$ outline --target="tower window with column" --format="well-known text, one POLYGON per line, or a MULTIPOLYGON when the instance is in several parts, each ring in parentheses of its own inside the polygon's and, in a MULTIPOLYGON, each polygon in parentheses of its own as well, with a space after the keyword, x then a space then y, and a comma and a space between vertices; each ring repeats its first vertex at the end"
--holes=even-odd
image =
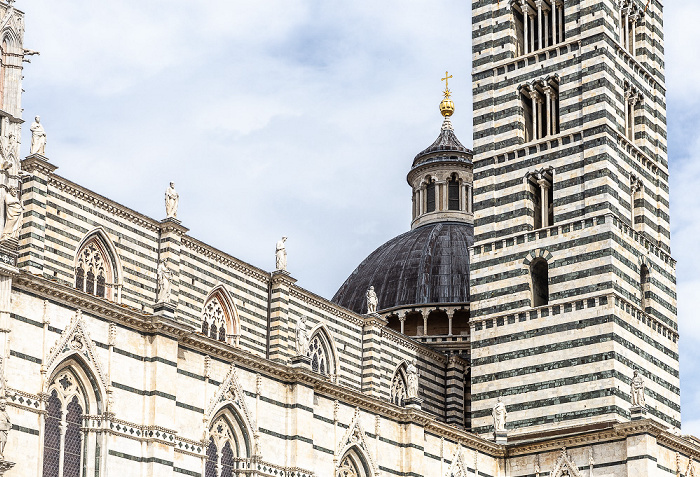
POLYGON ((624 123, 625 137, 632 142, 635 142, 635 138, 637 127, 636 109, 641 108, 643 98, 640 92, 634 87, 625 82, 624 91, 624 123))
POLYGON ((513 16, 513 24, 515 32, 516 44, 515 52, 516 56, 528 54, 538 50, 552 46, 564 41, 564 6, 562 1, 530 0, 513 0, 511 4, 513 16))
POLYGON ((452 174, 448 181, 448 210, 460 210, 460 182, 456 174, 452 174))
POLYGON ((548 227, 554 224, 553 178, 553 169, 548 169, 528 174, 526 182, 533 212, 533 220, 532 224, 534 230, 548 227))
POLYGON ((645 14, 644 8, 642 8, 633 0, 626 0, 621 2, 617 20, 618 21, 619 41, 623 48, 632 55, 636 57, 637 43, 636 38, 643 23, 643 19, 645 14))
POLYGON ((524 137, 525 142, 530 142, 560 133, 559 112, 559 84, 557 76, 553 76, 535 81, 520 88, 520 94, 523 113, 524 137))

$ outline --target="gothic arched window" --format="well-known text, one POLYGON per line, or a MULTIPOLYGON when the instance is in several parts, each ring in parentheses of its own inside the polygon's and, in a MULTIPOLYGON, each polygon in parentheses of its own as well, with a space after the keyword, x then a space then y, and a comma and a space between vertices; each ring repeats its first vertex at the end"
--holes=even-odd
POLYGON ((209 297, 204 306, 202 316, 202 333, 215 340, 230 343, 229 336, 238 336, 238 319, 236 311, 228 295, 223 288, 220 287, 212 292, 209 297))
POLYGON ((365 460, 355 447, 353 447, 344 455, 336 472, 336 477, 369 477, 370 475, 369 468, 365 460))
POLYGON ((402 365, 396 371, 392 380, 390 391, 390 397, 392 403, 398 406, 403 406, 405 399, 407 396, 407 388, 404 367, 406 366, 402 365))
POLYGON ((84 449, 82 431, 83 417, 87 410, 87 399, 78 377, 67 367, 56 375, 49 388, 44 434, 44 446, 43 477, 81 477, 84 449))
POLYGON ((329 340, 322 328, 320 329, 314 333, 309 342, 309 358, 311 358, 311 370, 317 373, 328 375, 335 374, 334 357, 329 340))
POLYGON ((234 459, 241 456, 241 447, 236 434, 233 429, 229 420, 223 415, 217 418, 211 428, 210 433, 210 437, 206 452, 205 477, 234 477, 234 459))
POLYGON ((76 260, 75 277, 75 285, 76 289, 95 296, 111 299, 114 297, 113 290, 115 287, 115 273, 113 267, 114 261, 108 251, 108 248, 100 236, 97 234, 85 242, 78 252, 76 260))

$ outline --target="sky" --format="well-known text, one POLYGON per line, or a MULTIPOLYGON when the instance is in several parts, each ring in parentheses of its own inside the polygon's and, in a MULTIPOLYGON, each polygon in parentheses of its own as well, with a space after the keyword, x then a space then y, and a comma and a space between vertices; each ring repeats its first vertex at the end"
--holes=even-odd
MULTIPOLYGON (((49 138, 46 151, 58 174, 155 219, 165 218, 163 195, 171 180, 181 196, 178 217, 195 237, 260 268, 273 270, 275 241, 286 234, 289 270, 301 286, 329 299, 363 258, 384 242, 410 228, 411 191, 405 178, 415 154, 432 143, 440 129, 441 76, 449 69, 456 112, 451 121, 464 145, 471 146, 471 7, 467 0, 400 0, 336 2, 325 0, 209 0, 205 2, 166 0, 103 2, 92 0, 19 0, 15 6, 26 13, 25 48, 41 51, 24 68, 24 119, 40 114, 49 138)), ((694 45, 700 44, 700 13, 695 0, 674 0, 664 7, 672 228, 672 254, 677 261, 683 432, 700 434, 700 312, 691 299, 700 288, 700 255, 696 246, 700 235, 700 85, 700 65, 694 45)), ((25 126, 22 137, 22 154, 28 154, 30 133, 25 126)))

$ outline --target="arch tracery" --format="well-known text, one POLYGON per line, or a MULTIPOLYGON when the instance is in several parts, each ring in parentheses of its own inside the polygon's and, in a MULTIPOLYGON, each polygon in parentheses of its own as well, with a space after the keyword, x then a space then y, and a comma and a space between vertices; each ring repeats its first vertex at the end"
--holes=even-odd
POLYGON ((205 335, 211 338, 219 341, 237 345, 240 334, 240 322, 237 310, 234 303, 226 289, 222 286, 216 286, 210 293, 204 304, 202 311, 202 324, 201 332, 205 335))
POLYGON ((337 354, 334 347, 332 339, 328 330, 324 325, 319 325, 312 331, 310 335, 308 356, 310 357, 312 371, 329 376, 333 379, 337 376, 338 367, 337 364, 337 354))
POLYGON ((87 235, 78 247, 75 259, 75 288, 86 293, 103 298, 119 301, 119 287, 120 267, 116 251, 108 236, 101 229, 97 229, 87 235))

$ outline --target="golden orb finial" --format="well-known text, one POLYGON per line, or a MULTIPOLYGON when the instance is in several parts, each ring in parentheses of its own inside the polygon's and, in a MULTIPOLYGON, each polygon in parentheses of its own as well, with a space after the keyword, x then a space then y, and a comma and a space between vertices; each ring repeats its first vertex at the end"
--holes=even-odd
POLYGON ((443 93, 444 97, 440 104, 440 111, 443 116, 447 118, 453 115, 455 109, 453 101, 450 99, 451 93, 448 87, 448 80, 453 77, 446 70, 446 74, 445 78, 442 78, 441 81, 445 81, 445 89, 443 93))

